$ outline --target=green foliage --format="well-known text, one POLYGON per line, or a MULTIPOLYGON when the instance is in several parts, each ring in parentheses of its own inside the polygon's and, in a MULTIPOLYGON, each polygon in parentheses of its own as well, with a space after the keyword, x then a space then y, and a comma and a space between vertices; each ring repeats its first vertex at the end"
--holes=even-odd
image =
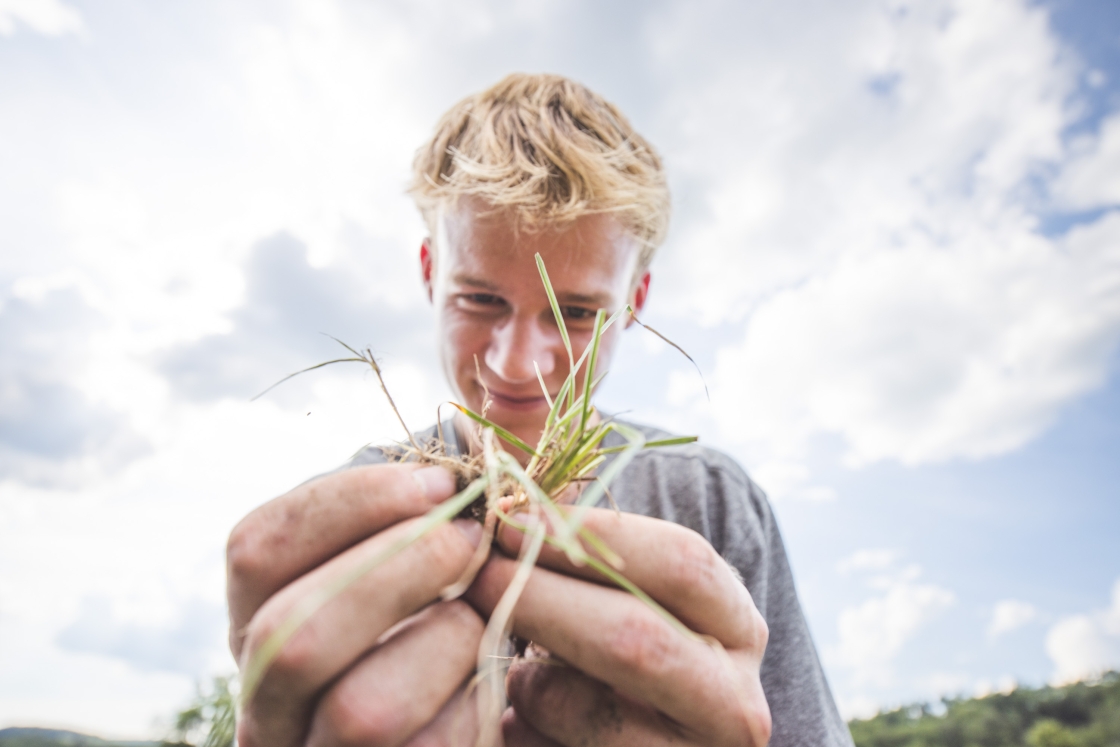
MULTIPOLYGON (((161 744, 156 742, 126 741, 108 741, 92 736, 65 730, 28 727, 0 728, 0 747, 161 747, 161 744)), ((162 747, 179 747, 176 745, 170 745, 165 743, 162 747)))
POLYGON ((853 720, 849 725, 857 747, 1046 747, 1115 747, 1120 744, 1120 673, 1111 672, 1096 682, 1083 682, 1061 687, 1019 688, 1008 694, 998 694, 976 699, 943 699, 944 713, 935 712, 929 705, 917 704, 882 713, 868 720, 853 720))
POLYGON ((224 677, 215 677, 209 690, 204 690, 200 687, 195 700, 186 708, 177 714, 171 738, 176 741, 166 743, 169 747, 174 744, 181 744, 202 747, 233 747, 236 727, 235 716, 235 698, 231 690, 231 684, 234 679, 233 675, 224 677))

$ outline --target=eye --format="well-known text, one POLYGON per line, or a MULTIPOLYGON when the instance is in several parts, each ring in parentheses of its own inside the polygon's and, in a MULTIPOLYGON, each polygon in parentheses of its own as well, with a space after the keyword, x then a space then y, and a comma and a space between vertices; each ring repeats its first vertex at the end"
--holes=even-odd
POLYGON ((456 306, 465 311, 470 313, 487 315, 501 312, 508 306, 503 298, 491 293, 478 292, 480 293, 464 293, 454 296, 456 306))
POLYGON ((566 306, 561 309, 566 319, 574 321, 582 321, 591 320, 595 318, 597 311, 593 309, 575 306, 566 306))
POLYGON ((465 294, 461 297, 468 302, 483 306, 491 306, 504 304, 504 302, 501 298, 493 294, 483 293, 472 293, 470 294, 465 294))

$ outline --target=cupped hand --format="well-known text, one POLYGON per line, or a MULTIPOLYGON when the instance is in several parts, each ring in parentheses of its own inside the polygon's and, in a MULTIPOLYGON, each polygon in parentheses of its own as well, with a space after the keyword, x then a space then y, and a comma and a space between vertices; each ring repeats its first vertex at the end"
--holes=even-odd
MULTIPOLYGON (((687 636, 637 597, 612 585, 590 566, 574 567, 562 551, 545 547, 513 614, 513 633, 539 646, 512 666, 506 681, 511 707, 502 720, 506 747, 598 745, 767 745, 772 720, 758 675, 769 631, 745 587, 707 541, 691 530, 666 521, 594 508, 586 514, 586 525, 623 559, 622 573, 695 633, 687 636)), ((514 574, 523 533, 504 525, 498 536, 499 547, 510 557, 493 556, 466 596, 485 616, 491 612, 514 574)))

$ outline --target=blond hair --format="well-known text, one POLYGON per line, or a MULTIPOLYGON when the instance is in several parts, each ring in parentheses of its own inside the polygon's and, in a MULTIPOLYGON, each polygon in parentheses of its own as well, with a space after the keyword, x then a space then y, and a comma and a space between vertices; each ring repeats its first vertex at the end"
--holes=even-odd
POLYGON ((439 211, 466 195, 478 197, 497 208, 513 209, 520 223, 529 228, 563 224, 589 213, 611 213, 640 244, 639 267, 645 268, 668 230, 669 194, 661 160, 650 144, 639 135, 616 107, 581 84, 557 75, 537 74, 511 74, 490 88, 460 101, 442 116, 431 139, 418 150, 413 166, 413 179, 410 189, 433 237, 438 234, 439 211))

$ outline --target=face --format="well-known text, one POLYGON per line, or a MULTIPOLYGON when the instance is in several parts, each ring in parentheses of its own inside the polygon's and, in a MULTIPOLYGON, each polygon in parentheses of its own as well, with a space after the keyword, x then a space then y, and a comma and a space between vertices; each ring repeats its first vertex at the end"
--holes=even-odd
MULTIPOLYGON (((559 229, 521 231, 508 213, 489 209, 480 201, 460 200, 458 206, 442 215, 440 233, 434 246, 427 240, 421 248, 422 276, 437 313, 439 346, 444 372, 461 405, 481 413, 486 389, 492 401, 486 417, 531 444, 537 444, 549 409, 534 369, 535 362, 552 397, 568 375, 569 359, 533 257, 540 252, 563 312, 576 361, 592 339, 597 308, 612 313, 629 303, 639 312, 648 292, 649 272, 634 280, 639 247, 612 216, 586 215, 559 229)), ((616 323, 602 338, 596 376, 607 370, 616 341, 625 324, 616 323)))

